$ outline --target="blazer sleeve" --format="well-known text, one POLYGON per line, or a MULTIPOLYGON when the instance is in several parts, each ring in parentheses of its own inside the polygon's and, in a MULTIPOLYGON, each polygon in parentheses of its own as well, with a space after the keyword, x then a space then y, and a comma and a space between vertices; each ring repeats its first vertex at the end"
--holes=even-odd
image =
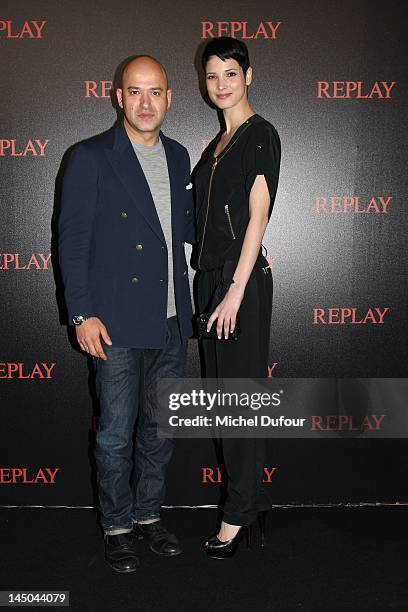
POLYGON ((245 180, 245 186, 247 194, 249 195, 255 180, 258 175, 264 175, 268 188, 270 196, 270 200, 269 217, 270 217, 275 199, 278 185, 281 155, 281 147, 279 135, 274 127, 270 123, 267 122, 254 125, 250 132, 248 142, 246 146, 244 158, 245 180))
POLYGON ((97 201, 98 174, 95 154, 84 145, 77 145, 71 154, 63 180, 60 218, 59 219, 59 259, 65 292, 65 299, 68 310, 69 323, 74 315, 94 316, 94 312, 88 278, 88 273, 95 213, 97 201))

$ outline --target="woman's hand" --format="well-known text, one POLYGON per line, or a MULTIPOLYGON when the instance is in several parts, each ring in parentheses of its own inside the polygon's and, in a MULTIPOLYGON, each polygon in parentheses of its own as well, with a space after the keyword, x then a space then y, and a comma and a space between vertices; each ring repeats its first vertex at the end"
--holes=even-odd
POLYGON ((234 332, 237 314, 243 298, 244 292, 241 290, 233 283, 228 290, 224 298, 215 309, 208 320, 207 331, 210 331, 213 323, 217 318, 217 327, 216 325, 218 339, 221 339, 223 332, 225 339, 228 339, 229 334, 234 332))

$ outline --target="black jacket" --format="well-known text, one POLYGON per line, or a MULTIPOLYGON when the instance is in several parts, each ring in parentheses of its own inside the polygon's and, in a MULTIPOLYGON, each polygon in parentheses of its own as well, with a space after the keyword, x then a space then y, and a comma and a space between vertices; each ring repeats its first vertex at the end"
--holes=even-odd
POLYGON ((209 144, 194 171, 195 203, 195 213, 198 244, 193 259, 194 266, 202 270, 214 269, 223 265, 225 261, 239 259, 242 246, 249 219, 249 195, 257 175, 264 175, 269 189, 270 197, 269 217, 274 203, 278 183, 281 151, 279 136, 274 126, 258 115, 254 115, 238 128, 231 141, 215 159, 214 152, 220 137, 221 133, 209 144))

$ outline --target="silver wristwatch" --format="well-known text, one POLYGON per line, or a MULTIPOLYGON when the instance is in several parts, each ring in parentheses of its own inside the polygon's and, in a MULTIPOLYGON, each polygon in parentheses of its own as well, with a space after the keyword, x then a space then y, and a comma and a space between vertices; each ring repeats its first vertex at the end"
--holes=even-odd
POLYGON ((72 321, 75 326, 79 326, 80 325, 88 319, 90 317, 88 317, 81 315, 75 315, 72 317, 72 321))

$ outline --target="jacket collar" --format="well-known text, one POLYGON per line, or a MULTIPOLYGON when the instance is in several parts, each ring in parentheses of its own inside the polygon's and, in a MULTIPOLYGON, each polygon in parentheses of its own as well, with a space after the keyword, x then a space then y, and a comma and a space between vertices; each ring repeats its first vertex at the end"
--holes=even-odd
MULTIPOLYGON (((113 129, 114 133, 113 147, 104 150, 114 170, 142 214, 153 230, 164 243, 165 239, 149 187, 130 140, 122 123, 113 129)), ((167 161, 170 184, 172 213, 172 219, 175 219, 176 182, 177 168, 172 149, 171 141, 160 131, 160 138, 163 144, 166 155, 167 161)))

